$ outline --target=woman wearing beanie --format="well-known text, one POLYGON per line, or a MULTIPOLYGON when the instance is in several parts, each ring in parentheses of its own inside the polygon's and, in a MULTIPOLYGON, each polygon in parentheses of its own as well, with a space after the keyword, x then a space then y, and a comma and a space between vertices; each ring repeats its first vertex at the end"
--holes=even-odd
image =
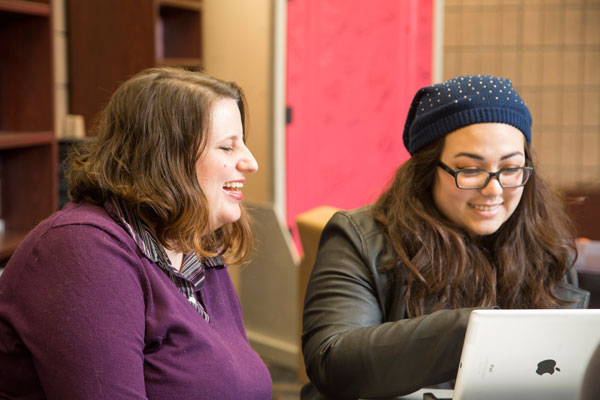
POLYGON ((350 399, 392 397, 410 393, 424 387, 448 387, 456 376, 469 314, 475 308, 585 308, 590 294, 574 286, 575 273, 571 269, 576 253, 572 227, 561 202, 536 171, 531 146, 531 114, 509 79, 479 75, 459 77, 420 89, 412 100, 402 138, 411 158, 398 169, 394 180, 374 204, 334 215, 323 231, 316 261, 305 298, 302 343, 304 359, 311 382, 303 390, 303 399, 350 399))

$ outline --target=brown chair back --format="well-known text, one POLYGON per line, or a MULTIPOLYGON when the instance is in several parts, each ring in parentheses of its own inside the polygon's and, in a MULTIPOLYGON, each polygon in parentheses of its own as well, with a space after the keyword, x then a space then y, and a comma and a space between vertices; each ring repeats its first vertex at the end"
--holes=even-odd
MULTIPOLYGON (((308 283, 316 258, 317 251, 321 233, 326 224, 333 215, 340 209, 330 206, 319 206, 298 215, 295 219, 303 250, 303 255, 300 264, 298 281, 299 283, 298 289, 299 297, 298 302, 300 309, 300 322, 299 326, 302 327, 302 319, 304 299, 308 283)), ((301 382, 309 382, 306 373, 302 353, 300 350, 299 358, 298 379, 301 382)), ((299 348, 301 349, 301 331, 299 334, 299 348)))

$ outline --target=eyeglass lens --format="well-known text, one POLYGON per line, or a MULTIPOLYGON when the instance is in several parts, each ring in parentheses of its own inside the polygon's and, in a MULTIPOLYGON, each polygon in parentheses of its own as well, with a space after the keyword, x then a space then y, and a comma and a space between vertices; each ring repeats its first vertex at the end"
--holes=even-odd
MULTIPOLYGON (((459 186, 468 188, 483 187, 491 176, 487 171, 481 170, 465 170, 457 172, 456 179, 459 186)), ((529 177, 530 171, 523 168, 509 168, 500 171, 497 176, 501 185, 505 187, 513 187, 520 186, 526 183, 529 177)))

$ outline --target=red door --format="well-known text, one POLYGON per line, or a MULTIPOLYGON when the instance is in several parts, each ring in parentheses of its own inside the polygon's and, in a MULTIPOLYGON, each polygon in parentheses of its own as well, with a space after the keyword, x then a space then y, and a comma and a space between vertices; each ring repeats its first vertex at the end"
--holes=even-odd
POLYGON ((294 221, 296 215, 318 205, 329 205, 347 209, 361 206, 373 202, 392 177, 396 167, 409 157, 402 143, 402 130, 410 100, 418 87, 431 83, 433 0, 292 0, 288 3, 287 72, 287 104, 291 111, 291 122, 287 125, 286 142, 286 198, 287 222, 296 237, 294 221))

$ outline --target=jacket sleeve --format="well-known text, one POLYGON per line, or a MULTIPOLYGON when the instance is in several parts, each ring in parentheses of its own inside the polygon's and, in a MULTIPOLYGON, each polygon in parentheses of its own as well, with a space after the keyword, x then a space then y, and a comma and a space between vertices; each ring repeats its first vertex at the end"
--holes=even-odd
POLYGON ((338 213, 329 221, 322 234, 318 254, 307 290, 304 307, 302 345, 308 376, 321 393, 331 399, 349 399, 400 396, 430 385, 446 382, 455 378, 469 315, 473 309, 445 310, 410 319, 387 320, 384 299, 389 289, 378 277, 378 259, 386 244, 376 242, 385 239, 381 233, 375 234, 371 231, 364 231, 347 213, 338 213))

